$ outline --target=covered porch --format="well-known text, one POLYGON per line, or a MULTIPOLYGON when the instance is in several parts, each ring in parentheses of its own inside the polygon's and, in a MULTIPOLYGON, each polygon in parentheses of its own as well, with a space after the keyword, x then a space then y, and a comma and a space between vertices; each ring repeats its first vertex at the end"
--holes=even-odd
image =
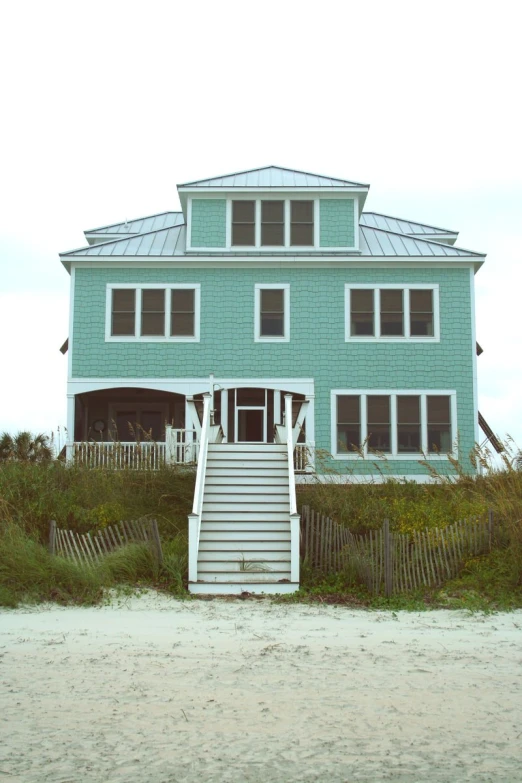
POLYGON ((210 378, 186 382, 160 382, 147 385, 142 380, 130 385, 105 385, 101 382, 84 382, 81 389, 71 384, 68 399, 68 433, 74 435, 67 443, 67 463, 95 468, 130 469, 157 469, 171 465, 196 463, 198 456, 204 393, 211 393, 212 422, 221 425, 226 443, 273 443, 276 425, 284 423, 284 394, 292 394, 292 426, 300 425, 299 440, 294 453, 295 471, 302 473, 314 472, 314 430, 313 381, 270 381, 214 378, 212 374, 210 378), (302 403, 306 399, 309 403, 306 415, 300 416, 302 403))

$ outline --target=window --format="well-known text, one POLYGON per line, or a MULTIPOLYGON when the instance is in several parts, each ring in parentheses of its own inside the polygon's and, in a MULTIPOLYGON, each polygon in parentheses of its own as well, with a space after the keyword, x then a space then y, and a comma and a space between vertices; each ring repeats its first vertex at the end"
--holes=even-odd
POLYGON ((291 233, 290 242, 291 246, 314 246, 314 202, 309 201, 291 201, 291 233))
POLYGON ((113 289, 112 294, 112 308, 111 331, 111 335, 135 335, 135 313, 136 309, 135 304, 136 293, 134 289, 113 289))
POLYGON ((365 284, 346 284, 345 289, 346 311, 346 341, 356 340, 419 341, 440 341, 439 315, 439 285, 407 285, 385 284, 372 286, 365 284))
POLYGON ((418 459, 424 454, 434 457, 447 458, 448 452, 457 457, 453 443, 456 431, 456 395, 455 391, 431 393, 416 391, 387 392, 383 391, 349 391, 333 390, 332 395, 332 452, 335 458, 344 459, 381 452, 399 459, 418 459))
POLYGON ((238 246, 255 246, 255 201, 241 201, 232 201, 232 244, 238 246))
POLYGON ((297 200, 281 199, 265 200, 232 200, 231 205, 231 230, 230 239, 232 247, 287 247, 315 247, 315 222, 314 218, 315 206, 314 200, 297 200))
POLYGON ((140 286, 108 284, 107 292, 106 341, 199 341, 199 316, 200 288, 199 284, 180 284, 170 285, 149 284, 140 286))
POLYGON ((289 340, 290 323, 289 314, 289 284, 255 284, 255 331, 254 338, 256 342, 271 341, 285 342, 289 340))
POLYGON ((281 246, 285 244, 284 231, 285 226, 284 219, 284 210, 285 206, 284 201, 261 201, 261 246, 281 246))

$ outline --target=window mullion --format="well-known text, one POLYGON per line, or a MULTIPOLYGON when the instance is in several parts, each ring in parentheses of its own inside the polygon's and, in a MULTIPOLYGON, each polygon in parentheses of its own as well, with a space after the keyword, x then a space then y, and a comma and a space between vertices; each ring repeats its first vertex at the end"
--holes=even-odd
POLYGON ((381 328, 380 305, 380 289, 376 288, 374 291, 374 329, 375 337, 381 337, 381 328))
POLYGON ((284 203, 284 244, 285 248, 290 247, 291 219, 290 200, 285 198, 284 203))
POLYGON ((404 329, 404 337, 408 339, 411 335, 411 329, 410 322, 411 318, 410 307, 410 289, 406 287, 403 291, 404 329))
POLYGON ((368 435, 367 416, 367 395, 360 395, 360 413, 361 435, 361 444, 364 444, 363 448, 363 452, 366 456, 368 453, 368 448, 367 439, 368 435))
POLYGON ((172 300, 171 289, 166 287, 165 292, 165 321, 164 325, 165 333, 165 337, 168 338, 171 336, 171 316, 172 300))
POLYGON ((420 397, 421 430, 421 449, 424 455, 428 455, 428 433, 427 410, 427 394, 421 394, 420 397))
POLYGON ((390 397, 390 418, 391 440, 390 444, 391 450, 391 455, 398 455, 398 442, 397 419, 397 395, 393 393, 390 397))
POLYGON ((135 309, 136 307, 135 318, 135 337, 141 337, 142 305, 142 289, 137 287, 136 292, 136 302, 135 309))
POLYGON ((261 199, 254 199, 254 247, 259 248, 261 245, 261 199))

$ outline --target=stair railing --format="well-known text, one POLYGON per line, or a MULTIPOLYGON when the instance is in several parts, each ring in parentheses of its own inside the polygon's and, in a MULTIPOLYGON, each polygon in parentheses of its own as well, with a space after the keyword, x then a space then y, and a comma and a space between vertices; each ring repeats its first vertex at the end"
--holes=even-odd
POLYGON ((192 513, 188 515, 189 525, 189 582, 197 582, 197 566, 201 525, 201 521, 209 439, 211 428, 210 422, 211 400, 211 394, 206 392, 203 396, 203 410, 198 461, 192 513))
MULTIPOLYGON (((300 516, 297 512, 296 490, 294 460, 294 450, 295 444, 292 423, 292 395, 288 393, 285 397, 285 415, 286 435, 289 481, 290 521, 291 543, 291 583, 299 582, 299 555, 300 533, 300 516)), ((295 441, 299 435, 296 433, 295 441)))

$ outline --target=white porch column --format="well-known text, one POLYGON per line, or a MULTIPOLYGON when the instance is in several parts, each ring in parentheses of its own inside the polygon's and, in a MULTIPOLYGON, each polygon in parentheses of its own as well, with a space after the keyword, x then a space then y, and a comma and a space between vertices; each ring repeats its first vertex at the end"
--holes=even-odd
POLYGON ((224 442, 228 442, 228 389, 221 389, 221 425, 224 435, 224 442))
POLYGON ((273 391, 274 400, 273 398, 274 410, 274 425, 281 424, 281 391, 277 389, 273 391))
MULTIPOLYGON (((186 395, 185 402, 185 445, 184 449, 183 462, 189 462, 193 460, 194 438, 194 434, 191 407, 189 403, 189 397, 186 395)), ((190 400, 192 400, 191 396, 190 400)))
POLYGON ((315 394, 308 394, 305 399, 309 401, 308 409, 306 415, 306 442, 309 448, 309 463, 314 470, 315 468, 315 394))
POLYGON ((74 441, 75 419, 75 394, 67 394, 67 430, 66 453, 66 460, 68 464, 72 464, 74 459, 74 441))

